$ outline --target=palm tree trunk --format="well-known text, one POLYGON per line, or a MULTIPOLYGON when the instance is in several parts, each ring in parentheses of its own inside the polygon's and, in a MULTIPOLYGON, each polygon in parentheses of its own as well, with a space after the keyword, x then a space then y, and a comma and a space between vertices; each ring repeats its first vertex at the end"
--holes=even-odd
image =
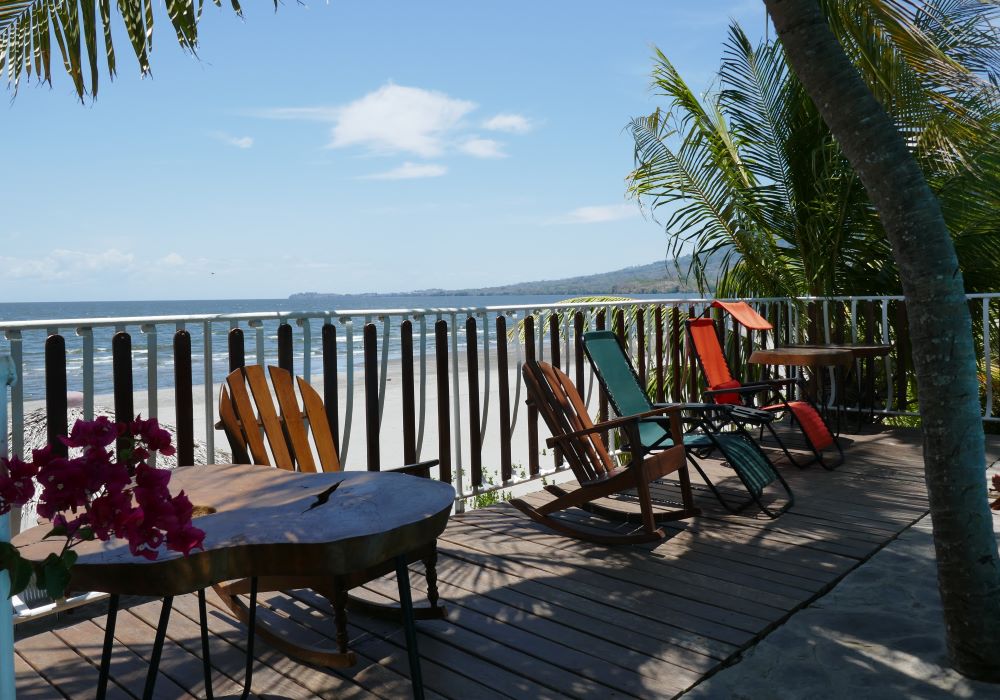
POLYGON ((984 438, 970 316, 956 253, 938 203, 899 132, 845 54, 815 0, 764 0, 789 62, 862 181, 888 235, 906 298, 924 437, 924 460, 949 651, 954 668, 971 678, 1000 682, 1000 560, 987 501, 984 438))

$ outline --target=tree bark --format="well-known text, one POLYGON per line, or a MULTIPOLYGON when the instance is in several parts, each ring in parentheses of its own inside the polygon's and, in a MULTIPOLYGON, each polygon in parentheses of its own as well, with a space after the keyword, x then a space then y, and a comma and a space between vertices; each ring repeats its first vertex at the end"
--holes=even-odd
POLYGON ((879 214, 892 247, 907 304, 924 439, 925 478, 928 490, 938 567, 938 578, 952 663, 959 672, 976 679, 1000 682, 1000 561, 987 498, 984 436, 981 419, 977 368, 970 315, 956 253, 938 203, 899 132, 845 54, 815 0, 764 0, 788 61, 857 172, 879 214))

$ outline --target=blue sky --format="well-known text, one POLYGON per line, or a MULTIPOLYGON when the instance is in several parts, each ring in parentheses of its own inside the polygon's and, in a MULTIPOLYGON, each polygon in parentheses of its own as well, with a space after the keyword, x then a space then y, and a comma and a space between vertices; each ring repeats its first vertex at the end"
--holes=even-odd
POLYGON ((116 42, 119 70, 114 83, 104 77, 98 99, 80 106, 65 75, 54 73, 53 87, 25 85, 0 112, 6 137, 0 183, 7 206, 0 227, 0 300, 11 301, 284 297, 298 291, 353 293, 481 286, 605 271, 662 259, 667 251, 663 229, 625 198, 624 179, 633 164, 631 138, 624 129, 630 118, 648 113, 659 103, 649 86, 652 46, 660 47, 697 91, 707 88, 718 65, 729 20, 738 19, 753 38, 764 32, 765 16, 760 0, 726 0, 639 2, 317 2, 306 5, 245 3, 245 20, 208 4, 202 22, 197 60, 179 50, 161 4, 154 33, 153 76, 141 79, 124 35, 116 42))

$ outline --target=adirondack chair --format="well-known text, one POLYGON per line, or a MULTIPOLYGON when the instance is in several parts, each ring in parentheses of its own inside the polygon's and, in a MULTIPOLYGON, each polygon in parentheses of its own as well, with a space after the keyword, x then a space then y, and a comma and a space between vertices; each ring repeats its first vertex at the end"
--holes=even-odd
MULTIPOLYGON (((752 417, 766 421, 774 418, 773 414, 755 409, 721 404, 677 404, 684 412, 682 421, 688 427, 683 437, 688 459, 724 508, 732 513, 739 513, 754 502, 767 517, 775 518, 793 505, 794 497, 789 486, 767 456, 743 427, 742 421, 732 414, 737 410, 743 418, 752 417), (716 451, 720 454, 727 465, 733 469, 751 497, 734 504, 726 498, 704 471, 696 457, 707 457, 716 451), (771 508, 763 502, 764 488, 776 483, 785 490, 785 502, 777 509, 771 508)), ((652 404, 618 336, 614 332, 601 330, 588 332, 583 335, 584 350, 615 413, 619 415, 646 413, 667 404, 652 404)), ((675 445, 673 435, 661 418, 654 417, 639 421, 638 434, 644 449, 652 451, 675 445)))
POLYGON ((564 373, 544 362, 526 362, 522 369, 528 395, 528 403, 537 407, 552 435, 545 444, 561 449, 579 483, 579 487, 571 490, 551 484, 544 488, 557 497, 553 501, 537 507, 521 499, 511 499, 511 504, 535 520, 564 535, 602 544, 619 544, 655 541, 666 537, 665 531, 657 523, 686 518, 700 514, 693 504, 684 446, 682 442, 678 407, 667 407, 635 416, 628 416, 594 425, 576 388, 564 373), (641 523, 640 531, 620 535, 604 534, 576 527, 566 520, 554 518, 552 514, 575 506, 611 520, 641 523), (654 415, 665 417, 670 425, 675 445, 650 455, 637 437, 639 421, 654 415), (679 508, 655 513, 649 483, 676 472, 679 479, 682 501, 679 508), (631 435, 629 464, 622 466, 616 465, 598 433, 620 427, 631 435), (623 499, 610 499, 602 504, 594 501, 634 490, 639 510, 618 505, 623 499))
MULTIPOLYGON (((719 334, 714 319, 707 317, 689 318, 685 323, 694 353, 701 367, 708 389, 703 394, 706 401, 743 407, 757 407, 770 413, 789 415, 793 424, 800 429, 813 458, 804 462, 795 458, 770 421, 747 421, 767 430, 792 464, 802 468, 815 461, 828 470, 834 469, 843 462, 844 456, 839 442, 816 407, 807 399, 789 400, 782 389, 794 388, 797 379, 774 379, 745 384, 733 378, 719 339, 719 334), (827 450, 832 447, 835 454, 832 459, 827 456, 827 450)), ((723 309, 731 314, 737 322, 752 330, 769 330, 773 326, 744 302, 728 302, 714 301, 711 306, 723 309)))
MULTIPOLYGON (((223 430, 228 438, 235 463, 255 463, 300 472, 338 471, 342 469, 322 398, 307 382, 278 367, 269 366, 273 397, 261 365, 250 365, 229 373, 220 391, 218 430, 223 430), (301 407, 294 391, 297 385, 301 407)), ((394 561, 388 561, 383 565, 331 580, 325 579, 279 576, 258 578, 258 591, 263 592, 306 588, 315 590, 330 601, 334 611, 337 651, 296 641, 283 633, 258 622, 256 633, 282 652, 311 663, 335 667, 349 666, 355 664, 355 655, 348 647, 345 607, 360 608, 370 613, 399 615, 399 607, 378 604, 348 595, 348 591, 394 571, 394 561)), ((416 619, 438 619, 445 616, 445 609, 439 602, 436 581, 436 542, 425 548, 409 554, 410 563, 422 561, 426 569, 428 606, 413 608, 416 619)), ((215 590, 237 618, 248 625, 249 610, 238 596, 249 592, 249 579, 215 586, 215 590)), ((437 459, 397 468, 393 471, 428 477, 437 459)))

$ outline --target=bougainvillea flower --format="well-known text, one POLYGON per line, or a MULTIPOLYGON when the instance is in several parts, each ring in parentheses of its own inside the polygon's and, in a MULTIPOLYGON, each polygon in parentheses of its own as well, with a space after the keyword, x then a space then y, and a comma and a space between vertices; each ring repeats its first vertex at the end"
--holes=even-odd
POLYGON ((78 448, 101 447, 106 447, 112 444, 119 435, 119 427, 103 415, 91 421, 77 420, 72 429, 69 436, 60 438, 65 445, 78 448))
POLYGON ((170 471, 148 465, 151 453, 174 454, 170 434, 154 419, 141 419, 115 424, 103 416, 91 421, 77 421, 68 437, 61 438, 64 445, 82 450, 78 456, 69 458, 56 454, 50 446, 34 451, 30 463, 16 458, 0 461, 0 514, 29 500, 35 492, 35 479, 41 488, 37 514, 51 520, 55 532, 67 538, 66 549, 92 536, 104 541, 117 536, 126 540, 133 555, 155 560, 162 545, 186 555, 203 545, 205 533, 191 524, 192 504, 184 492, 172 497, 169 490, 170 471))

